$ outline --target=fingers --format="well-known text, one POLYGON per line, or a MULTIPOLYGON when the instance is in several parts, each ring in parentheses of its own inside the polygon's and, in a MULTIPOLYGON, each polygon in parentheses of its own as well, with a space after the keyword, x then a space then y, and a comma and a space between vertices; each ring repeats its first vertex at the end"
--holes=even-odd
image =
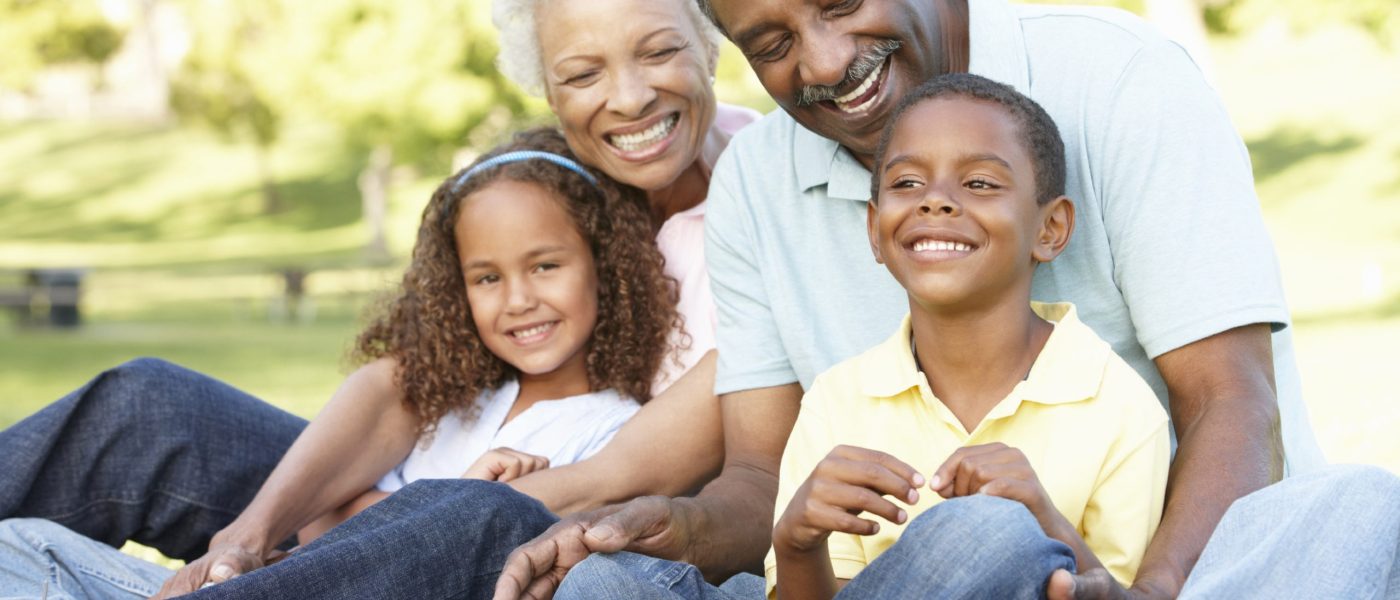
MULTIPOLYGON (((814 470, 812 478, 831 480, 868 489, 882 496, 886 495, 898 498, 910 504, 917 502, 919 496, 917 488, 923 485, 925 479, 913 467, 889 454, 873 450, 849 446, 837 446, 814 470)), ((860 508, 854 506, 845 508, 860 508)))
POLYGON ((965 496, 984 491, 983 487, 993 480, 1006 478, 1020 480, 1035 481, 1035 475, 1023 453, 1018 450, 998 443, 964 447, 954 452, 935 472, 930 481, 930 488, 946 498, 965 496))
POLYGON ((588 552, 582 541, 583 529, 579 522, 565 521, 556 524, 531 541, 515 549, 508 557, 497 582, 493 597, 497 600, 516 600, 520 598, 550 598, 568 569, 587 556, 588 552))
POLYGON ((1059 569, 1052 573, 1048 581, 1046 591, 1047 600, 1075 600, 1075 587, 1074 576, 1066 570, 1059 569))
POLYGON ((158 600, 180 596, 194 592, 205 582, 207 575, 208 562, 196 561, 184 567, 164 583, 158 593, 151 598, 158 600))
MULTIPOLYGON (((907 518, 907 513, 879 493, 867 488, 836 481, 817 479, 812 482, 811 489, 807 499, 813 506, 828 505, 848 514, 857 514, 865 512, 879 516, 890 522, 902 524, 907 518)), ((867 534, 874 532, 858 531, 848 531, 852 533, 867 534)), ((862 521, 866 523, 874 523, 870 521, 862 521)))
POLYGON ((492 481, 507 482, 530 473, 548 468, 549 464, 548 458, 517 451, 510 448, 501 447, 490 450, 480 458, 463 474, 464 478, 484 479, 492 481))
MULTIPOLYGON (((656 497, 642 497, 628 502, 615 512, 596 521, 587 531, 584 540, 590 551, 609 553, 630 549, 639 540, 647 538, 658 538, 662 533, 667 531, 671 523, 671 507, 669 501, 656 497)), ((645 548, 652 553, 664 548, 645 548)), ((663 540, 664 543, 675 540, 663 540)))
POLYGON ((1051 600, 1119 600, 1127 597, 1126 591, 1104 568, 1094 568, 1079 574, 1072 574, 1062 568, 1051 574, 1047 587, 1047 597, 1051 600))

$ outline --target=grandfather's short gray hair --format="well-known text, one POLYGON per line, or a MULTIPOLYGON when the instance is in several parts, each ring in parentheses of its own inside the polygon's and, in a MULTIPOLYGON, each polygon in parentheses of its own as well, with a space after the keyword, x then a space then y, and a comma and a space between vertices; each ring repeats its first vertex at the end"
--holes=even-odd
MULTIPOLYGON (((505 76, 529 94, 543 97, 545 90, 543 64, 535 19, 536 9, 540 4, 553 0, 493 0, 492 19, 499 33, 500 50, 496 62, 499 69, 505 76)), ((705 50, 713 56, 717 53, 722 36, 694 0, 679 0, 685 6, 685 12, 701 35, 701 43, 706 45, 705 50)), ((597 27, 609 27, 608 23, 598 23, 597 27)), ((709 2, 702 2, 707 8, 709 2)), ((588 1, 584 0, 563 0, 568 1, 588 1)))

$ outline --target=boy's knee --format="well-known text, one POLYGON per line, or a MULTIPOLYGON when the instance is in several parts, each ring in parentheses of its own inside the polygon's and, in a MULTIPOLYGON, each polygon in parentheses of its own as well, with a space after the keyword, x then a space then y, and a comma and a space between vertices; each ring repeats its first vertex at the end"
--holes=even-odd
POLYGON ((1038 531, 1039 527, 1031 514, 1021 503, 998 497, 979 494, 945 500, 913 520, 906 529, 904 536, 912 534, 916 536, 961 534, 980 535, 984 532, 1010 528, 1015 529, 1033 528, 1038 531))
POLYGON ((956 547, 961 554, 970 551, 1000 557, 1013 555, 1031 546, 1028 542, 1045 537, 1038 523, 1023 504, 1014 501, 986 495, 976 495, 945 500, 912 521, 901 536, 898 545, 902 545, 917 553, 939 552, 956 547), (969 544, 969 540, 976 540, 975 544, 969 544))

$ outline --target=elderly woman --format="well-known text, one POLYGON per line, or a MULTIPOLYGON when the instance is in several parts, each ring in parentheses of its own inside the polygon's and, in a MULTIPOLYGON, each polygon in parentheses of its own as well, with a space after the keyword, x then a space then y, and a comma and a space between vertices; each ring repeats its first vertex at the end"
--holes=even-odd
POLYGON ((108 371, 73 393, 0 434, 0 516, 8 519, 0 529, 0 596, 40 592, 91 597, 140 597, 184 593, 224 580, 199 594, 244 597, 425 597, 488 594, 507 552, 554 522, 553 513, 566 514, 645 494, 678 494, 695 489, 718 470, 722 457, 718 406, 713 394, 713 316, 701 236, 710 169, 734 131, 758 117, 751 111, 716 104, 712 87, 718 36, 689 0, 498 0, 493 13, 502 35, 501 69, 524 89, 545 96, 575 154, 614 178, 646 190, 668 273, 680 283, 679 305, 686 327, 674 335, 681 357, 656 387, 660 393, 594 459, 533 473, 504 485, 467 480, 419 482, 273 566, 265 567, 295 533, 319 514, 333 523, 381 499, 374 492, 359 497, 323 483, 344 473, 359 473, 367 488, 376 478, 364 474, 364 464, 384 460, 359 442, 405 407, 395 402, 393 376, 356 371, 311 425, 214 380, 160 361, 138 360, 108 371), (192 562, 176 575, 110 550, 130 538, 192 562), (424 524, 412 516, 442 502, 460 505, 453 522, 424 524), (648 458, 663 454, 693 457, 681 471, 647 469, 648 458), (23 573, 22 564, 40 565, 39 573, 23 573))

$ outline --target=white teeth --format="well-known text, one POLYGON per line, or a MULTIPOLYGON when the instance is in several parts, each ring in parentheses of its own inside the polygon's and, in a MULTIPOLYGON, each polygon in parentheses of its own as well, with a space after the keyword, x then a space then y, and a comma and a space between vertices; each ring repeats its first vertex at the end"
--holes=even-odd
POLYGON ((511 333, 512 336, 518 338, 527 338, 544 333, 549 330, 553 323, 547 323, 527 329, 515 331, 511 333))
POLYGON ((884 62, 877 66, 857 88, 849 93, 833 100, 842 111, 849 113, 854 113, 859 112, 875 98, 866 99, 868 100, 860 106, 848 106, 848 103, 854 100, 864 94, 875 84, 883 70, 884 62))
POLYGON ((935 251, 970 252, 973 248, 969 245, 958 242, 933 240, 920 240, 914 244, 913 248, 914 252, 935 251))
POLYGON ((632 152, 649 147, 663 140, 674 128, 678 122, 679 114, 672 114, 649 128, 637 133, 621 135, 609 135, 608 139, 611 144, 626 152, 632 152))

